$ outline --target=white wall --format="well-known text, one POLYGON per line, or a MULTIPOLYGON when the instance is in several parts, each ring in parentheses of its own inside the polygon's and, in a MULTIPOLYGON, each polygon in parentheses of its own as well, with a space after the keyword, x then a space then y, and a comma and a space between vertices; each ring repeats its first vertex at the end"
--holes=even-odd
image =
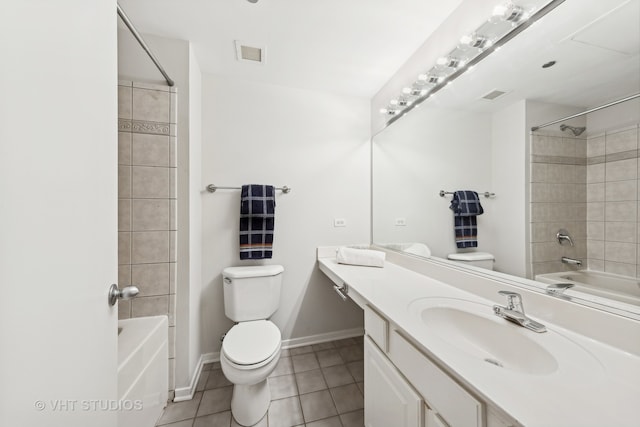
POLYGON ((588 114, 586 119, 587 135, 595 135, 602 132, 613 129, 618 129, 628 125, 637 124, 640 120, 640 99, 636 99, 629 101, 588 114))
POLYGON ((492 125, 491 148, 492 166, 491 170, 492 190, 496 195, 492 202, 494 213, 488 220, 494 239, 493 251, 495 258, 494 270, 523 277, 527 275, 528 231, 527 215, 529 210, 528 201, 528 133, 525 123, 525 101, 519 101, 493 114, 491 121, 492 125))
MULTIPOLYGON (((191 136, 191 132, 199 132, 200 127, 198 121, 199 101, 190 97, 199 95, 198 87, 191 89, 191 84, 198 85, 199 70, 188 41, 170 39, 144 34, 144 39, 167 73, 175 82, 178 94, 177 159, 177 219, 178 223, 177 262, 177 272, 175 320, 176 326, 174 384, 176 388, 187 387, 190 383, 200 353, 197 348, 200 340, 200 323, 197 317, 201 285, 199 257, 200 253, 198 216, 200 209, 197 192, 199 187, 191 188, 191 184, 195 182, 199 183, 199 163, 193 167, 191 163, 199 157, 199 135, 191 136)), ((126 28, 118 30, 118 75, 120 79, 161 84, 165 86, 166 82, 151 60, 126 28)))
MULTIPOLYGON (((452 196, 440 197, 439 190, 452 191, 466 189, 482 192, 493 191, 491 180, 491 120, 488 114, 436 108, 424 106, 413 111, 401 120, 375 136, 373 145, 374 183, 373 203, 374 219, 374 242, 381 243, 420 242, 428 245, 434 256, 446 258, 448 254, 457 252, 454 236, 453 214, 449 207, 452 196), (395 226, 395 218, 406 218, 406 226, 395 226)), ((478 216, 478 251, 494 252, 492 231, 486 227, 498 213, 495 209, 494 199, 480 198, 486 214, 478 216)))
POLYGON ((202 311, 204 322, 203 352, 218 352, 220 347, 220 337, 232 324, 224 315, 221 273, 226 266, 257 264, 282 264, 285 269, 280 308, 272 319, 282 331, 283 340, 338 331, 362 326, 362 312, 352 302, 344 303, 334 294, 330 281, 317 269, 315 248, 320 245, 335 245, 368 242, 370 229, 369 104, 367 99, 296 89, 210 75, 203 75, 203 134, 202 165, 203 187, 210 183, 225 186, 259 183, 290 186, 293 190, 288 194, 277 193, 274 258, 262 261, 239 261, 238 226, 240 191, 220 190, 203 198, 203 286, 202 311), (333 218, 346 218, 347 227, 333 228, 333 218))
POLYGON ((189 358, 188 372, 191 377, 196 370, 198 359, 201 354, 202 332, 201 300, 202 280, 202 196, 201 192, 202 136, 202 74, 191 44, 189 50, 189 149, 188 166, 185 179, 189 184, 188 196, 189 200, 189 233, 188 237, 189 251, 189 358))
POLYGON ((116 412, 80 410, 81 401, 91 399, 103 402, 117 397, 117 311, 106 303, 109 284, 117 282, 117 123, 116 2, 112 0, 63 0, 3 2, 0 30, 1 79, 4 83, 0 104, 0 272, 2 295, 0 299, 0 426, 109 427, 116 424, 116 412), (70 404, 56 411, 52 404, 57 400, 64 404, 70 400, 78 401, 75 411, 70 404), (37 407, 39 399, 46 407, 37 407))

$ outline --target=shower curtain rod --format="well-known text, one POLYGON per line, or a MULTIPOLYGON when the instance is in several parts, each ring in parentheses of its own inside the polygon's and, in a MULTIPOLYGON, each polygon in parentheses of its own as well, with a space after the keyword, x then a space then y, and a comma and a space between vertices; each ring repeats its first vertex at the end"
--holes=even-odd
POLYGON ((174 82, 168 75, 153 53, 151 51, 144 40, 119 4, 117 4, 117 11, 118 15, 144 50, 148 55, 165 79, 169 87, 170 86, 174 86, 174 82))
POLYGON ((640 93, 615 101, 611 102, 607 104, 597 107, 591 109, 583 112, 572 115, 537 126, 532 127, 530 131, 535 131, 545 127, 565 121, 574 118, 594 112, 611 106, 634 99, 640 97, 640 93))

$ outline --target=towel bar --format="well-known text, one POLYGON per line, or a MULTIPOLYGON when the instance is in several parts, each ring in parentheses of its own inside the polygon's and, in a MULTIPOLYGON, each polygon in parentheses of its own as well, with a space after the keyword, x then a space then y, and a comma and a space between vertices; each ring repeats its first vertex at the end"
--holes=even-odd
MULTIPOLYGON (((483 193, 479 193, 482 195, 486 198, 495 197, 495 193, 489 192, 485 192, 483 193)), ((439 193, 440 197, 445 197, 445 195, 450 194, 454 194, 454 192, 445 191, 441 189, 439 193)))
MULTIPOLYGON (((208 192, 213 193, 217 190, 241 190, 241 187, 239 187, 217 186, 213 184, 209 184, 206 188, 208 192)), ((274 188, 277 190, 281 191, 285 194, 289 193, 291 190, 291 188, 285 185, 286 186, 274 188)))

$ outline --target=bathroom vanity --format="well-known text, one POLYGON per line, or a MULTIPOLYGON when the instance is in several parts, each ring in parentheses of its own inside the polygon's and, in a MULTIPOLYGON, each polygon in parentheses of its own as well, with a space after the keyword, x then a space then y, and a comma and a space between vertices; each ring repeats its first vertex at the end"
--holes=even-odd
POLYGON ((405 426, 420 427, 591 426, 636 426, 640 417, 637 401, 640 395, 640 322, 610 313, 570 304, 556 298, 516 288, 490 275, 388 253, 384 269, 338 264, 333 256, 336 248, 318 248, 318 266, 335 284, 335 288, 350 298, 365 311, 365 426, 370 427, 405 426), (546 332, 538 333, 511 323, 494 314, 493 307, 507 303, 499 290, 521 292, 527 315, 546 326, 546 332))

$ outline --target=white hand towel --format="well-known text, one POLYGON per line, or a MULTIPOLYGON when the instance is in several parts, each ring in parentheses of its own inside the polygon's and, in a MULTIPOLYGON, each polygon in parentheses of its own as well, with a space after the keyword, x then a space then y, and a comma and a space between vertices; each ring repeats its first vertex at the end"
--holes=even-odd
POLYGON ((343 247, 339 247, 336 253, 337 262, 343 264, 377 267, 384 267, 384 263, 386 254, 384 252, 364 249, 358 249, 343 247))

